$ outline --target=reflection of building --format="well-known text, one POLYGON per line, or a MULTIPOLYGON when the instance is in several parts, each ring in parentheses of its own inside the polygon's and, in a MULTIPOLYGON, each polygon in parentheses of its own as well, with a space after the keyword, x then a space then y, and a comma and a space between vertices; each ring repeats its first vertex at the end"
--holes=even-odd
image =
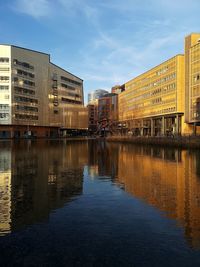
POLYGON ((83 105, 83 80, 57 66, 50 62, 50 56, 44 53, 10 45, 0 45, 0 122, 1 126, 0 131, 0 137, 20 137, 28 135, 47 136, 52 136, 57 135, 59 129, 87 129, 87 110, 83 105), (82 116, 74 117, 73 114, 75 109, 82 116), (68 122, 73 120, 73 126, 68 122), (81 119, 81 125, 79 121, 81 119))
POLYGON ((88 94, 88 104, 89 104, 94 101, 98 99, 104 95, 108 93, 109 92, 103 89, 98 89, 96 90, 95 90, 92 92, 88 94))
POLYGON ((121 146, 119 156, 118 179, 119 183, 123 183, 126 191, 143 200, 161 210, 166 212, 167 216, 177 219, 184 225, 186 237, 192 246, 200 248, 200 184, 199 177, 196 176, 196 166, 197 162, 195 156, 184 151, 170 150, 167 149, 138 147, 136 150, 128 146, 121 146))
POLYGON ((72 200, 76 196, 82 194, 83 173, 83 169, 87 161, 87 143, 80 142, 71 144, 62 142, 49 142, 39 141, 36 143, 29 143, 19 142, 21 143, 7 145, 7 153, 9 156, 4 157, 5 153, 0 148, 0 219, 0 234, 5 234, 10 231, 18 229, 28 224, 31 224, 42 220, 48 218, 49 213, 53 210, 61 207, 72 200))
POLYGON ((117 144, 110 144, 108 145, 104 140, 94 141, 91 140, 88 144, 88 172, 91 177, 103 176, 107 176, 114 180, 116 178, 118 166, 118 152, 119 152, 117 144))
POLYGON ((9 151, 5 148, 1 148, 0 157, 0 235, 8 234, 11 230, 11 225, 10 227, 11 219, 11 159, 9 151))

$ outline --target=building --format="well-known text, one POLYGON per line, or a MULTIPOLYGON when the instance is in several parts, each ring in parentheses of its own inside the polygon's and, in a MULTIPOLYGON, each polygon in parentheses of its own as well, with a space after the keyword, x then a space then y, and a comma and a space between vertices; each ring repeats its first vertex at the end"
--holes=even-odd
POLYGON ((97 99, 98 99, 104 95, 108 93, 109 93, 109 92, 103 89, 98 89, 96 90, 95 90, 92 92, 88 94, 88 104, 95 101, 97 99))
POLYGON ((146 72, 125 83, 125 91, 119 94, 119 117, 120 125, 123 125, 126 130, 125 132, 131 132, 135 135, 150 136, 192 134, 200 133, 200 105, 200 34, 196 33, 193 33, 185 38, 185 55, 177 55, 146 72))
POLYGON ((108 93, 101 97, 98 101, 98 133, 104 134, 109 133, 113 134, 116 130, 118 125, 118 95, 114 93, 108 93))
POLYGON ((111 93, 119 94, 120 93, 124 91, 125 89, 125 85, 124 84, 122 85, 116 85, 111 88, 111 93))
POLYGON ((89 103, 87 107, 88 107, 88 128, 89 132, 92 136, 94 134, 101 135, 105 135, 108 133, 114 133, 117 127, 118 123, 118 95, 114 93, 107 93, 100 97, 94 101, 89 103))
POLYGON ((178 55, 155 67, 141 75, 125 83, 125 91, 119 94, 119 121, 126 124, 127 131, 131 131, 136 135, 149 135, 153 136, 175 134, 175 133, 179 134, 183 131, 184 123, 184 101, 183 97, 184 91, 184 55, 178 55))
POLYGON ((83 99, 83 80, 50 62, 50 55, 45 53, 40 52, 11 45, 0 45, 0 137, 23 137, 28 135, 41 137, 46 136, 56 136, 63 133, 63 131, 77 129, 87 130, 87 110, 84 106, 83 99), (75 109, 80 116, 74 115, 75 109), (78 122, 81 118, 81 123, 78 122))
POLYGON ((200 126, 200 34, 198 33, 193 33, 185 38, 185 97, 186 95, 185 100, 186 100, 185 105, 185 116, 186 122, 195 128, 196 125, 200 126))
MULTIPOLYGON (((111 100, 108 100, 110 96, 110 95, 108 92, 108 91, 102 89, 98 89, 88 94, 88 128, 90 135, 99 133, 101 126, 102 119, 99 117, 102 117, 101 111, 102 107, 103 106, 99 107, 99 103, 101 105, 104 101, 105 99, 105 101, 109 102, 111 100)), ((118 111, 118 110, 115 110, 117 115, 118 111)), ((108 113, 106 116, 108 117, 108 113)), ((116 104, 115 107, 117 107, 116 104)))
POLYGON ((89 103, 87 107, 88 107, 88 131, 90 135, 95 134, 97 130, 98 122, 98 99, 97 99, 94 101, 89 103))

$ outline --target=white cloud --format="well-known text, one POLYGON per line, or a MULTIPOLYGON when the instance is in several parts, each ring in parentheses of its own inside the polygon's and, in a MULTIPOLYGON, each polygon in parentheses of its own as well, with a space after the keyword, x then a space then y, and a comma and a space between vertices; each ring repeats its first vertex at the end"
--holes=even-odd
POLYGON ((53 21, 57 19, 58 23, 61 19, 65 21, 69 18, 73 20, 79 20, 80 15, 83 15, 86 20, 93 26, 97 28, 99 27, 98 20, 99 15, 99 11, 97 7, 91 5, 88 0, 15 0, 15 4, 11 7, 16 11, 31 16, 36 19, 48 17, 48 19, 53 21))
POLYGON ((52 12, 50 1, 46 0, 17 0, 15 6, 14 4, 14 9, 19 12, 22 13, 29 15, 35 18, 45 17, 50 15, 52 12))
POLYGON ((52 55, 59 58, 57 64, 65 66, 63 55, 68 53, 71 48, 74 57, 70 63, 75 74, 76 73, 88 83, 97 84, 97 87, 106 87, 106 83, 110 87, 116 83, 123 83, 173 56, 177 53, 182 53, 184 44, 184 36, 194 31, 198 31, 198 17, 197 13, 200 6, 199 0, 191 0, 188 5, 188 0, 124 0, 123 5, 121 0, 103 0, 99 1, 87 0, 16 0, 16 6, 17 11, 31 16, 37 19, 43 17, 49 17, 52 21, 52 29, 54 26, 55 36, 59 32, 61 39, 56 48, 51 48, 56 52, 52 55), (71 40, 77 43, 70 44, 71 40), (76 38, 73 36, 80 36, 80 39, 76 38), (73 50, 73 44, 77 50, 73 50))
MULTIPOLYGON (((128 43, 124 43, 123 40, 119 40, 106 34, 101 32, 98 39, 93 40, 89 48, 82 59, 82 63, 85 67, 81 74, 81 75, 86 82, 90 81, 94 81, 100 84, 106 84, 110 87, 116 84, 122 84, 147 70, 176 55, 170 48, 178 44, 183 46, 184 37, 187 32, 183 31, 178 32, 172 32, 171 34, 164 36, 153 36, 147 40, 143 46, 128 43), (103 50, 107 48, 106 52, 103 50)), ((181 53, 183 51, 177 51, 177 53, 181 53)))

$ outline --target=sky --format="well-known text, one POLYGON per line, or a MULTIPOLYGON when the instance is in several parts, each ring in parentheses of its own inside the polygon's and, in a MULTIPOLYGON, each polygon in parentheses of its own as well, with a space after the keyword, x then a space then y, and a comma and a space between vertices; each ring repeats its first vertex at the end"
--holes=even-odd
POLYGON ((200 0, 194 0, 77 0, 0 0, 0 8, 1 12, 0 23, 0 44, 11 44, 47 53, 51 55, 51 61, 84 80, 85 103, 87 103, 87 97, 88 93, 96 89, 105 89, 110 91, 112 86, 122 84, 153 67, 170 58, 178 54, 184 53, 184 37, 193 32, 200 32, 200 0))

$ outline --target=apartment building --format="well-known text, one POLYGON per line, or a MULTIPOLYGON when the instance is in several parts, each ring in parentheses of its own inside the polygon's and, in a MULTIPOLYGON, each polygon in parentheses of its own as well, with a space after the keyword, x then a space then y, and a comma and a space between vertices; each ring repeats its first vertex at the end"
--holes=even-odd
POLYGON ((0 45, 0 137, 22 137, 26 135, 43 136, 55 136, 69 129, 87 129, 87 110, 83 104, 83 80, 50 62, 50 55, 45 53, 10 45, 0 45), (81 123, 78 122, 81 118, 81 123))

